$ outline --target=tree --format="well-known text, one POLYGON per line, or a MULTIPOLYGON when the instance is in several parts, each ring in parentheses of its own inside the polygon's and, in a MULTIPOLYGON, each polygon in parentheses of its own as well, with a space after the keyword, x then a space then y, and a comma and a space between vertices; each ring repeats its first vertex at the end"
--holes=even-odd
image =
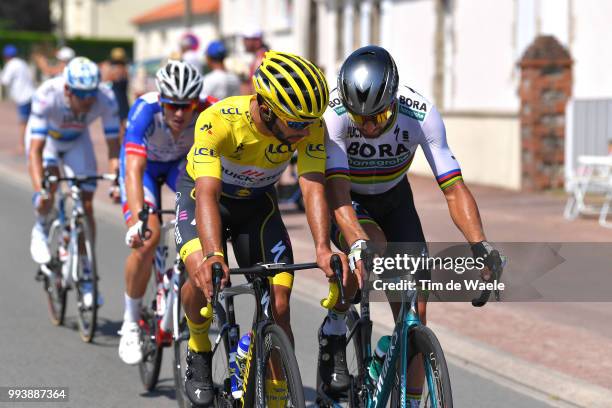
POLYGON ((37 31, 50 32, 53 27, 50 16, 49 0, 20 0, 4 1, 0 1, 0 30, 18 30, 37 31))

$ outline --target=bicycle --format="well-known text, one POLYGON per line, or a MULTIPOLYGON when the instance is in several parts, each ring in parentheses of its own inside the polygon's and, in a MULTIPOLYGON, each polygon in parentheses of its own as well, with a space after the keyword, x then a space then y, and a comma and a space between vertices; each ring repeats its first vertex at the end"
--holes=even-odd
MULTIPOLYGON (((387 407, 388 402, 390 407, 407 408, 407 369, 415 358, 422 358, 427 389, 422 392, 425 397, 421 403, 423 407, 453 408, 451 383, 448 369, 442 348, 433 331, 421 323, 418 312, 417 291, 401 291, 401 306, 380 373, 376 382, 369 377, 368 369, 373 358, 371 342, 373 324, 370 319, 369 298, 369 290, 365 285, 355 297, 354 303, 360 303, 360 314, 352 305, 347 314, 347 325, 349 329, 347 336, 347 354, 349 350, 348 344, 352 343, 351 362, 347 361, 351 375, 350 387, 345 397, 335 399, 327 395, 320 386, 317 390, 318 397, 317 402, 320 407, 338 407, 340 402, 348 402, 348 407, 371 408, 387 407)), ((484 290, 471 302, 474 307, 482 307, 489 301, 492 290, 484 290)), ((502 265, 492 271, 493 280, 500 280, 506 260, 502 257, 502 265)), ((344 301, 344 294, 336 289, 339 301, 344 301)), ((333 307, 337 299, 331 298, 326 307, 333 307)), ((370 265, 371 254, 367 254, 364 265, 370 265)), ((499 290, 494 290, 495 300, 500 301, 499 290)), ((341 275, 336 281, 342 282, 341 275)))
MULTIPOLYGON (((220 264, 213 265, 215 283, 212 300, 200 313, 205 317, 215 316, 214 322, 219 333, 212 346, 213 360, 212 368, 216 407, 266 407, 265 379, 272 374, 279 375, 278 365, 287 384, 287 407, 305 407, 305 401, 300 371, 291 343, 284 330, 274 323, 270 301, 270 287, 268 279, 281 272, 319 268, 316 263, 290 264, 274 263, 272 264, 260 264, 246 268, 230 268, 230 275, 245 275, 250 279, 250 283, 225 287, 221 293, 219 287, 222 272, 220 264), (234 297, 245 294, 252 295, 256 299, 251 332, 251 340, 247 356, 242 388, 243 394, 240 399, 234 399, 231 392, 231 373, 229 367, 230 350, 235 349, 240 337, 240 328, 235 319, 234 297), (221 306, 219 299, 224 302, 225 307, 221 306), (269 364, 274 359, 274 368, 269 364)), ((176 341, 175 352, 182 356, 187 348, 176 341)), ((336 255, 333 259, 333 269, 341 268, 340 259, 336 255)), ((183 340, 188 339, 188 331, 183 340)))
POLYGON ((85 183, 100 180, 115 180, 116 174, 107 174, 88 176, 79 175, 72 177, 64 177, 47 174, 43 177, 43 193, 53 184, 64 183, 70 184, 70 194, 66 193, 63 189, 57 188, 57 214, 50 227, 48 241, 51 258, 51 262, 39 266, 36 276, 36 280, 43 281, 45 291, 47 295, 50 320, 56 326, 63 325, 65 316, 67 293, 71 288, 76 288, 76 294, 79 332, 81 339, 85 342, 92 342, 95 333, 97 322, 98 276, 93 239, 83 206, 81 185, 85 183), (68 214, 66 210, 66 201, 69 194, 72 201, 72 208, 68 214), (87 306, 84 297, 86 293, 92 296, 91 305, 87 306), (89 290, 83 290, 86 285, 89 290))
POLYGON ((154 390, 158 382, 163 353, 163 349, 172 345, 174 329, 173 324, 175 320, 173 314, 177 297, 180 276, 182 269, 180 258, 176 254, 174 263, 167 265, 171 249, 174 249, 173 238, 169 238, 169 232, 174 230, 175 219, 166 222, 162 222, 163 215, 174 215, 174 210, 152 209, 146 203, 138 214, 138 218, 143 223, 138 235, 144 240, 150 239, 151 231, 148 227, 148 219, 152 213, 160 218, 160 240, 156 248, 151 277, 141 308, 139 322, 142 353, 142 359, 139 365, 140 378, 146 390, 150 392, 154 390))

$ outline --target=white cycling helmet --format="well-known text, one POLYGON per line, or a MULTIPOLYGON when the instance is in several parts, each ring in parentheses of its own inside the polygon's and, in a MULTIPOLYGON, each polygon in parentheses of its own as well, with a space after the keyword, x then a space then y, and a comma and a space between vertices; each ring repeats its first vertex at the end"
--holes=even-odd
POLYGON ((74 57, 66 66, 63 73, 66 84, 71 90, 84 91, 92 91, 97 90, 100 82, 100 73, 97 64, 96 64, 87 58, 83 57, 74 57))
POLYGON ((176 60, 169 60, 165 66, 159 69, 156 75, 156 86, 162 98, 169 98, 175 100, 182 100, 195 99, 199 97, 203 85, 202 78, 197 69, 187 62, 176 60))

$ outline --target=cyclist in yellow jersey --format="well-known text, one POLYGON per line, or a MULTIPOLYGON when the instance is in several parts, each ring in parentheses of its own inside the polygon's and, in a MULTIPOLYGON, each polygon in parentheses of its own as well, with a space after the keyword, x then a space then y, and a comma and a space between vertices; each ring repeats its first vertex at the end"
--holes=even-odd
MULTIPOLYGON (((308 222, 313 236, 318 264, 329 279, 335 275, 328 265, 332 254, 329 239, 329 211, 325 196, 325 169, 326 157, 324 140, 325 126, 321 118, 328 102, 328 87, 323 74, 314 64, 296 55, 269 50, 252 78, 256 95, 231 97, 219 102, 201 114, 196 123, 194 144, 188 155, 187 172, 179 183, 176 202, 177 224, 175 237, 178 249, 188 271, 189 279, 182 288, 181 298, 190 331, 185 386, 187 395, 194 404, 205 405, 212 403, 213 395, 211 372, 211 344, 207 334, 211 321, 201 317, 199 312, 212 295, 212 263, 221 262, 224 270, 223 286, 229 279, 228 268, 224 260, 224 231, 228 229, 239 266, 249 266, 258 262, 293 262, 291 245, 278 208, 274 185, 297 150, 299 182, 303 192, 308 222)), ((276 321, 293 339, 290 324, 289 300, 293 279, 292 273, 281 273, 272 279, 272 310, 276 321)), ((348 268, 347 257, 340 253, 346 273, 348 268)))

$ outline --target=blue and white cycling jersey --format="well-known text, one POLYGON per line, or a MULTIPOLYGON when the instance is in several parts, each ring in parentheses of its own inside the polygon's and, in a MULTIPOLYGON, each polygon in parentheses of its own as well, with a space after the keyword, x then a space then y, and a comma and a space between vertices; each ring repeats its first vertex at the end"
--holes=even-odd
POLYGON ((126 222, 132 217, 128 206, 125 185, 125 168, 127 155, 135 155, 147 158, 146 168, 143 177, 144 199, 149 206, 157 207, 160 202, 160 184, 164 182, 174 191, 177 179, 181 171, 185 166, 183 162, 193 143, 195 122, 198 115, 194 113, 192 122, 175 138, 164 120, 162 107, 159 101, 159 92, 150 92, 138 98, 129 111, 126 131, 120 157, 120 179, 121 195, 123 211, 126 222))
POLYGON ((146 157, 148 161, 166 162, 184 158, 187 154, 193 143, 194 128, 197 115, 195 115, 191 124, 175 139, 164 120, 158 92, 150 92, 138 98, 130 109, 128 116, 126 133, 123 148, 126 154, 134 154, 146 157))
POLYGON ((82 136, 88 136, 88 126, 97 119, 101 118, 106 139, 118 138, 120 126, 117 103, 111 89, 104 86, 100 86, 95 102, 88 113, 75 114, 70 108, 65 95, 65 81, 63 77, 54 77, 44 82, 36 91, 33 97, 31 114, 29 118, 26 133, 27 140, 48 138, 46 143, 56 144, 59 151, 64 151, 70 148, 70 143, 82 136))

